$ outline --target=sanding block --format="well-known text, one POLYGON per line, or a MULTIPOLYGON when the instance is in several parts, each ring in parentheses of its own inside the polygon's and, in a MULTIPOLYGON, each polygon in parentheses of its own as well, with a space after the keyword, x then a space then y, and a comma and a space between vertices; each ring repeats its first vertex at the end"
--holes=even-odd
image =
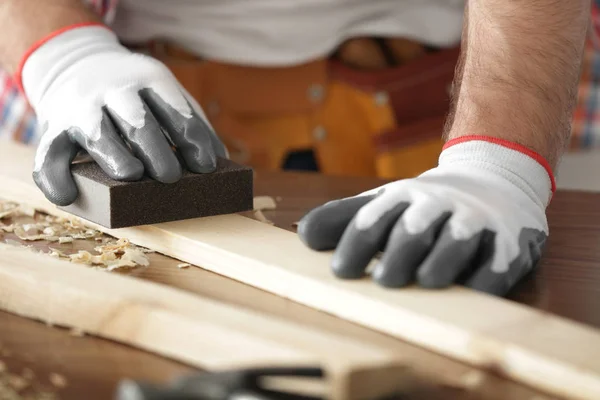
POLYGON ((72 164, 72 173, 79 190, 79 195, 76 201, 68 206, 58 208, 62 210, 110 229, 120 228, 210 216, 247 211, 253 209, 253 172, 251 168, 240 165, 230 160, 218 158, 217 169, 211 173, 197 174, 186 171, 177 183, 167 184, 145 177, 138 181, 126 182, 112 180, 94 161, 72 164))

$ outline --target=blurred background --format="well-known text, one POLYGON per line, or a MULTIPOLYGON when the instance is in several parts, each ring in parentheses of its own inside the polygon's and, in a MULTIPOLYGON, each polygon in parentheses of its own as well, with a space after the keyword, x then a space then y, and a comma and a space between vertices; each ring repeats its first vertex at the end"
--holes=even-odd
MULTIPOLYGON (((179 0, 167 2, 160 0, 82 0, 94 6, 130 49, 153 56, 166 64, 187 90, 202 106, 209 120, 228 147, 234 160, 258 169, 312 171, 333 175, 378 177, 392 179, 412 177, 435 166, 443 144, 441 139, 460 43, 465 0, 290 0, 229 0, 179 0)), ((600 87, 599 0, 594 2, 571 137, 567 152, 557 174, 559 187, 600 189, 600 174, 589 173, 600 166, 600 87)), ((28 107, 17 99, 17 88, 0 97, 0 130, 24 141, 30 137, 34 121, 17 123, 10 111, 28 107)))

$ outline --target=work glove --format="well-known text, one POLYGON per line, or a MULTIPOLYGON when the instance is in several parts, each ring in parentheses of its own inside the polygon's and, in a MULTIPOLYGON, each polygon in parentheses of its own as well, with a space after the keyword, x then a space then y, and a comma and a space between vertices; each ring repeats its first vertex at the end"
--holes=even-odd
POLYGON ((179 181, 183 168, 196 173, 207 173, 216 169, 216 156, 226 157, 226 149, 213 130, 200 107, 164 65, 157 60, 145 55, 133 53, 121 45, 113 32, 101 25, 86 25, 67 28, 53 34, 33 47, 25 58, 17 78, 36 115, 43 132, 38 144, 33 174, 34 181, 51 202, 64 206, 72 203, 79 194, 70 171, 71 162, 81 150, 88 153, 112 179, 124 181, 139 180, 144 174, 165 184, 179 181))
POLYGON ((440 155, 438 166, 414 178, 396 181, 356 196, 330 202, 310 211, 298 224, 298 234, 305 244, 315 250, 334 250, 331 264, 332 271, 338 278, 355 279, 363 277, 370 262, 375 259, 371 272, 372 279, 384 287, 396 288, 415 283, 425 288, 444 288, 454 284, 462 284, 473 289, 500 296, 506 295, 517 282, 533 270, 540 258, 549 233, 545 211, 555 187, 551 169, 541 156, 516 144, 486 137, 471 136, 449 141, 440 155))

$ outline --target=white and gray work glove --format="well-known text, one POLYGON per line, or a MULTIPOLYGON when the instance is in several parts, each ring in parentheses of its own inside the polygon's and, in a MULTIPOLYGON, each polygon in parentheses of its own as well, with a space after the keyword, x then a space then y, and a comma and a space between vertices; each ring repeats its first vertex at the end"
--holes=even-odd
POLYGON ((207 173, 216 169, 216 156, 226 157, 226 149, 213 130, 199 106, 164 65, 156 59, 131 52, 121 45, 113 32, 101 25, 77 25, 57 31, 34 46, 24 59, 17 79, 36 114, 43 132, 38 145, 33 174, 35 182, 49 200, 58 205, 70 205, 79 195, 70 171, 71 162, 80 150, 87 152, 112 179, 127 181, 139 180, 144 174, 162 183, 173 183, 180 179, 183 169, 198 173, 207 173))
POLYGON ((372 278, 384 287, 402 287, 416 282, 424 288, 444 288, 457 283, 493 295, 505 296, 516 283, 533 270, 540 258, 549 232, 545 212, 555 188, 553 175, 547 162, 534 152, 513 143, 487 137, 471 136, 449 141, 440 155, 438 166, 415 178, 396 181, 357 196, 330 202, 311 211, 299 222, 298 233, 305 244, 315 250, 334 250, 331 266, 335 275, 345 279, 362 278, 369 263, 382 251, 372 270, 372 278))

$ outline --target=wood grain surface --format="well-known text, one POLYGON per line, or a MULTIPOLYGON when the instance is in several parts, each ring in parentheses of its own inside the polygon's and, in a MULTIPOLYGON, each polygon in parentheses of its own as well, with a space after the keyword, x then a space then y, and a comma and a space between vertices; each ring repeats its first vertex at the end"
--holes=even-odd
MULTIPOLYGON (((63 392, 64 398, 109 398, 117 379, 128 376, 162 382, 188 369, 184 366, 131 349, 94 338, 74 338, 66 332, 5 314, 0 314, 0 342, 12 355, 6 359, 9 369, 17 370, 28 363, 27 358, 36 358, 29 366, 34 370, 62 372, 71 382, 63 392), (88 393, 82 397, 82 388, 92 388, 98 395, 88 393), (98 348, 103 351, 88 350, 98 348)), ((550 209, 551 240, 539 272, 527 281, 512 295, 514 299, 563 316, 598 326, 596 311, 599 303, 597 269, 600 253, 595 245, 600 239, 600 214, 595 210, 599 196, 580 193, 558 193, 550 209)), ((513 398, 534 399, 536 392, 488 374, 473 373, 470 368, 415 347, 260 291, 199 269, 178 270, 178 285, 205 296, 270 313, 368 341, 376 342, 405 357, 421 372, 435 382, 450 382, 459 389, 445 388, 450 398, 513 398), (466 392, 465 386, 475 386, 466 392)), ((288 230, 308 209, 333 198, 351 195, 382 183, 371 179, 330 178, 301 174, 277 174, 260 172, 256 177, 256 193, 281 197, 276 211, 265 211, 265 215, 279 226, 288 230)), ((178 262, 159 255, 152 255, 150 267, 131 271, 132 275, 158 282, 173 278, 173 274, 164 274, 165 268, 175 268, 178 262)), ((93 244, 82 242, 62 246, 84 248, 93 244)))

